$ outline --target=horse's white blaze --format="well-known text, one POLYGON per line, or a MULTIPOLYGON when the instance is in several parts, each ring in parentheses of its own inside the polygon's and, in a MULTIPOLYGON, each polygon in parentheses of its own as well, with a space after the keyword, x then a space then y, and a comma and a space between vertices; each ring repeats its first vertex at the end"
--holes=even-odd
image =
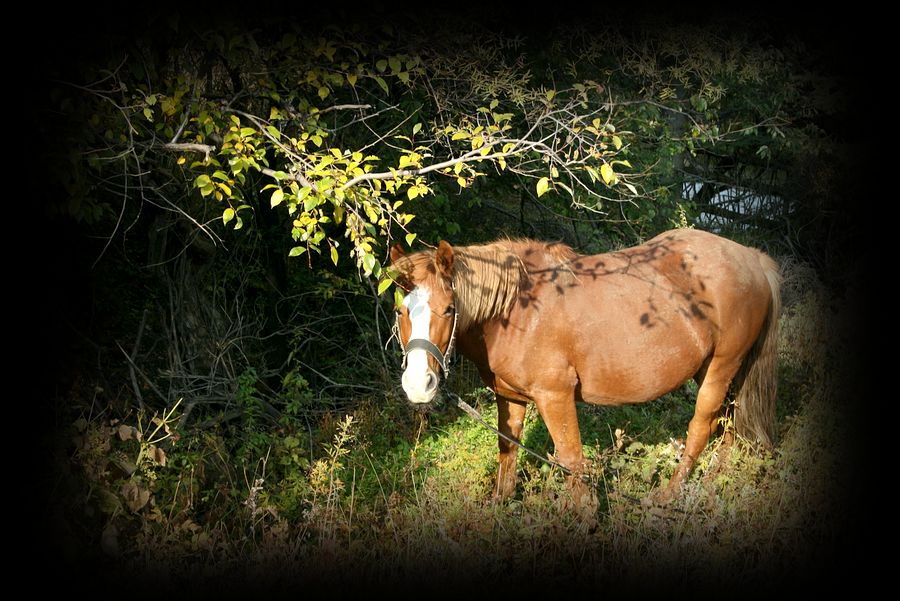
MULTIPOLYGON (((437 390, 437 377, 428 366, 428 356, 425 350, 419 349, 413 349, 408 354, 406 360, 406 368, 401 379, 402 386, 409 399, 413 403, 429 403, 434 397, 437 390)), ((430 340, 430 330, 431 312, 428 302, 430 295, 429 289, 422 287, 417 287, 405 297, 402 304, 407 308, 411 324, 411 332, 410 339, 424 338, 430 340)))

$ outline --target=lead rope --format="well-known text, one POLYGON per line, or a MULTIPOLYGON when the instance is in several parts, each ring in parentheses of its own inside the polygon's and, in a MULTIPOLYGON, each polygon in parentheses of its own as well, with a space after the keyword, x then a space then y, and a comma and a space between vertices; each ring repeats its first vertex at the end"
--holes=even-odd
MULTIPOLYGON (((514 439, 504 434, 485 421, 477 410, 463 400, 455 393, 445 390, 444 393, 453 400, 458 407, 485 427, 506 441, 541 461, 558 468, 568 475, 572 475, 572 471, 563 465, 553 460, 547 458, 533 451, 514 439)), ((589 481, 587 475, 581 475, 582 480, 589 481)))

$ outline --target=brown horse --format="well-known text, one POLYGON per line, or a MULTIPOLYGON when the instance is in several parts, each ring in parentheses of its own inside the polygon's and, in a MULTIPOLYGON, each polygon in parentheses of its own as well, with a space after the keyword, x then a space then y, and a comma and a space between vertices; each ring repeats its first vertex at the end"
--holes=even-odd
MULTIPOLYGON (((578 502, 586 491, 579 478, 584 462, 575 401, 607 405, 647 402, 669 392, 693 377, 700 387, 682 458, 662 497, 668 499, 677 492, 718 425, 721 407, 732 382, 736 392, 734 421, 737 434, 770 447, 773 441, 776 386, 775 366, 780 292, 779 266, 764 253, 700 230, 686 229, 666 232, 640 246, 596 256, 581 256, 565 245, 525 240, 504 240, 483 246, 455 247, 442 240, 436 250, 406 255, 396 246, 390 254, 398 282, 408 293, 399 309, 399 333, 404 352, 403 388, 413 405, 433 402, 453 344, 476 365, 485 384, 497 394, 499 431, 519 440, 528 401, 535 403, 553 440, 557 461, 572 471, 569 481, 578 502)), ((507 498, 515 489, 517 448, 500 437, 496 497, 507 498)))

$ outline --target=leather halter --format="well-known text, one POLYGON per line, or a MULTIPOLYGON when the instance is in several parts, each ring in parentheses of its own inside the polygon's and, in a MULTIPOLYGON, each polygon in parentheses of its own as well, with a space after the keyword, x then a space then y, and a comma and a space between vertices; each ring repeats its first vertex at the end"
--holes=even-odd
POLYGON ((458 322, 458 310, 454 307, 453 324, 449 342, 446 351, 442 353, 438 347, 428 339, 424 338, 411 338, 404 347, 399 331, 399 313, 395 319, 394 330, 403 353, 402 370, 406 368, 408 355, 411 351, 416 349, 423 350, 436 359, 443 372, 444 378, 448 378, 450 371, 450 363, 453 357, 455 346, 455 340, 458 322))

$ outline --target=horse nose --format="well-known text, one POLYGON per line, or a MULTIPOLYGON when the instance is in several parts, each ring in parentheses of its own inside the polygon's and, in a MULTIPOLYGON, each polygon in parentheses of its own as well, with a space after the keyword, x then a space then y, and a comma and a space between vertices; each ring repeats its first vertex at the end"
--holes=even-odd
POLYGON ((426 375, 425 388, 426 393, 432 397, 438 386, 438 377, 429 369, 426 375))
POLYGON ((403 388, 409 398, 410 402, 419 404, 431 402, 436 394, 439 383, 439 377, 430 369, 417 373, 413 370, 408 369, 402 374, 401 383, 403 388))

